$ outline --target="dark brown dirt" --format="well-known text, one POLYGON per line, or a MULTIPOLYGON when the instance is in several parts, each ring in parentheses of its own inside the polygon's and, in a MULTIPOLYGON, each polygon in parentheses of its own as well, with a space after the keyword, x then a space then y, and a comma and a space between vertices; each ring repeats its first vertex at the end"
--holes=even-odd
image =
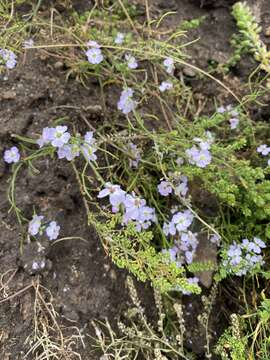
MULTIPOLYGON (((34 209, 48 218, 56 219, 61 226, 61 237, 79 236, 87 240, 67 240, 46 248, 45 252, 39 255, 46 260, 46 267, 40 275, 40 283, 51 291, 61 324, 78 327, 84 335, 91 332, 90 321, 95 318, 101 319, 107 316, 112 322, 127 305, 127 296, 124 284, 126 273, 116 269, 104 252, 94 231, 86 225, 86 218, 80 195, 72 169, 62 161, 54 163, 43 160, 36 164, 41 174, 34 176, 24 169, 18 178, 16 195, 18 206, 23 209, 25 216, 30 219, 34 209)), ((89 80, 87 89, 73 79, 65 81, 65 73, 57 61, 37 51, 28 51, 26 57, 21 56, 18 66, 8 74, 0 74, 0 153, 6 147, 16 144, 11 135, 15 134, 33 137, 40 133, 42 128, 49 125, 53 120, 65 117, 67 123, 81 131, 86 130, 79 114, 83 114, 94 127, 98 126, 103 120, 98 86, 89 80)), ((0 272, 2 276, 0 286, 0 300, 15 294, 11 299, 0 304, 0 360, 23 360, 26 349, 25 340, 33 331, 33 309, 34 293, 33 288, 20 292, 39 276, 28 272, 24 267, 36 259, 36 250, 26 245, 22 256, 20 245, 23 237, 13 215, 8 214, 9 205, 7 199, 8 179, 10 175, 10 169, 0 158, 0 272), (10 283, 5 284, 13 273, 10 283)), ((198 29, 191 31, 190 39, 201 38, 190 50, 191 62, 203 68, 207 68, 209 61, 226 62, 231 54, 229 40, 235 29, 234 23, 230 13, 230 1, 219 1, 160 0, 150 2, 151 13, 155 14, 174 9, 178 13, 165 19, 164 26, 177 27, 181 21, 203 16, 208 17, 198 29)), ((267 9, 267 0, 259 3, 255 1, 248 2, 257 10, 258 18, 266 30, 270 25, 270 13, 267 9)), ((195 83, 191 82, 202 96, 212 98, 217 95, 215 85, 203 82, 195 83)), ((85 360, 95 360, 95 355, 89 353, 89 340, 87 340, 85 350, 81 345, 78 351, 85 360)), ((87 7, 85 1, 74 1, 74 8, 79 11, 84 11, 87 7)), ((187 69, 183 69, 184 75, 188 80, 195 75, 187 69)), ((190 345, 195 351, 201 348, 201 338, 197 337, 196 346, 190 345)), ((188 321, 192 327, 194 317, 194 313, 188 321)), ((237 85, 241 82, 237 77, 234 81, 237 85)), ((221 98, 227 97, 221 91, 221 98)), ((197 304, 195 298, 192 305, 197 304)), ((27 359, 34 358, 30 354, 27 359)))

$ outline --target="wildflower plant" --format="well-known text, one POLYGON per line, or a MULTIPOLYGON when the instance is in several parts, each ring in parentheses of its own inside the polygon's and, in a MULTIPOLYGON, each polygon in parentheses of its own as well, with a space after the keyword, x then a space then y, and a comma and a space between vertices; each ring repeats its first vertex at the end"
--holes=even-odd
MULTIPOLYGON (((100 95, 105 122, 103 127, 95 129, 85 120, 87 127, 81 135, 79 130, 58 119, 50 126, 45 127, 37 138, 31 139, 14 135, 13 139, 21 143, 22 152, 16 146, 5 150, 4 156, 5 162, 13 164, 13 176, 10 182, 9 200, 21 224, 25 220, 16 204, 16 179, 23 165, 33 169, 36 161, 43 157, 50 157, 52 162, 58 160, 69 163, 76 176, 90 224, 94 226, 99 234, 105 249, 119 267, 127 269, 142 281, 150 280, 153 285, 163 292, 174 290, 184 294, 200 292, 200 284, 195 273, 208 269, 216 270, 221 278, 234 275, 247 275, 262 271, 265 265, 263 244, 270 238, 270 187, 268 159, 268 145, 261 140, 256 127, 245 108, 230 89, 198 68, 200 75, 209 76, 233 96, 233 104, 221 104, 213 111, 205 115, 197 111, 195 103, 187 99, 193 98, 190 88, 176 76, 184 66, 193 66, 186 62, 185 45, 179 33, 160 40, 158 32, 150 32, 148 37, 134 29, 141 28, 129 16, 124 24, 112 30, 104 15, 105 9, 94 8, 87 18, 81 17, 70 30, 70 43, 74 42, 74 56, 66 59, 67 77, 76 76, 85 86, 89 76, 96 78, 100 88, 100 95), (196 258, 202 236, 217 247, 218 267, 205 261, 197 263, 196 258), (115 95, 112 110, 107 107, 106 97, 110 91, 115 95), (261 246, 255 242, 243 243, 243 239, 261 239, 261 246), (202 199, 212 202, 210 210, 205 208, 202 199), (91 30, 82 31, 84 25, 91 20, 91 30)), ((58 236, 59 226, 53 221, 46 228, 46 234, 52 240, 58 236)), ((49 53, 53 56, 63 53, 65 47, 51 45, 49 53)), ((122 19, 124 8, 116 6, 115 19, 122 19)), ((68 35, 59 27, 57 31, 60 38, 68 35)), ((43 220, 37 218, 36 226, 43 220)), ((157 30, 160 23, 156 22, 157 30)))

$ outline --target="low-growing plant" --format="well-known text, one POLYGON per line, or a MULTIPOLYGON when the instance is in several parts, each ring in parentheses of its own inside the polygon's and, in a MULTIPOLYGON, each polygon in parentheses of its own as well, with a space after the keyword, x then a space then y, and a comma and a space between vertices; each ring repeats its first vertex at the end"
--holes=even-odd
MULTIPOLYGON (((21 226, 28 226, 27 241, 39 241, 39 236, 45 234, 50 241, 56 241, 60 228, 54 220, 47 224, 37 209, 32 220, 26 218, 16 202, 16 180, 26 168, 34 177, 39 175, 39 160, 46 158, 52 163, 61 161, 70 165, 76 178, 89 224, 95 228, 106 252, 117 266, 126 269, 141 281, 149 281, 156 290, 162 293, 173 291, 182 294, 201 293, 200 275, 208 271, 215 272, 214 281, 221 282, 232 276, 264 279, 269 276, 267 265, 267 246, 270 236, 270 146, 262 124, 252 120, 248 110, 248 101, 240 98, 219 80, 188 62, 185 50, 183 31, 162 30, 161 25, 165 15, 153 21, 148 17, 144 25, 136 20, 135 9, 120 0, 112 5, 110 1, 100 8, 97 3, 91 11, 81 15, 72 13, 72 25, 57 17, 40 24, 40 37, 36 36, 41 45, 37 45, 33 39, 27 39, 26 45, 19 36, 17 46, 10 45, 10 33, 6 32, 0 55, 1 71, 12 71, 19 60, 16 54, 30 50, 44 51, 53 57, 64 59, 67 80, 73 76, 87 88, 89 77, 94 78, 99 88, 101 105, 82 110, 97 109, 104 122, 95 129, 78 106, 82 122, 79 127, 70 119, 52 119, 41 133, 31 138, 14 134, 12 138, 16 145, 4 151, 4 161, 12 166, 12 176, 9 183, 8 198, 21 226), (217 83, 232 96, 232 104, 214 104, 214 111, 200 108, 194 98, 192 91, 181 75, 184 66, 188 66, 217 83), (199 249, 203 242, 215 253, 211 259, 199 249)), ((165 359, 167 353, 172 358, 189 358, 180 342, 185 328, 181 319, 178 329, 180 333, 168 341, 158 337, 140 312, 140 317, 148 333, 146 343, 134 322, 131 328, 121 327, 135 336, 133 346, 127 336, 118 341, 107 323, 113 345, 109 346, 97 330, 100 345, 107 351, 111 347, 119 359, 143 352, 147 358, 165 359)), ((233 9, 241 34, 238 50, 242 53, 248 49, 254 53, 264 71, 268 71, 268 52, 259 38, 259 29, 247 6, 237 3, 233 9)), ((223 357, 229 342, 232 359, 241 356, 246 346, 246 338, 234 333, 239 327, 236 316, 233 323, 220 340, 217 350, 223 357)), ((205 311, 199 319, 206 333, 206 358, 211 358, 210 341, 208 334, 208 321, 215 295, 213 291, 208 298, 204 297, 205 311)), ((175 307, 176 312, 180 319, 181 307, 175 307)), ((251 94, 250 98, 256 98, 257 94, 251 94)))

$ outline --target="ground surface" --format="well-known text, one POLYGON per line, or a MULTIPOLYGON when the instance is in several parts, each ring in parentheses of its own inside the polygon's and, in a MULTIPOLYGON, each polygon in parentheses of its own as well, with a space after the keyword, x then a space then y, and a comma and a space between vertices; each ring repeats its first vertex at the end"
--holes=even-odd
MULTIPOLYGON (((20 242, 23 236, 19 232, 15 217, 8 214, 9 205, 7 199, 8 179, 10 175, 9 167, 0 160, 0 272, 2 276, 0 286, 0 299, 19 293, 9 300, 0 303, 0 358, 4 360, 23 359, 30 346, 24 342, 33 331, 33 314, 35 294, 34 287, 24 288, 38 281, 50 291, 54 299, 54 306, 59 315, 59 322, 65 326, 76 326, 84 336, 91 332, 90 321, 95 318, 101 319, 107 317, 112 321, 127 305, 127 296, 125 288, 125 273, 115 268, 104 252, 94 231, 86 225, 86 218, 78 187, 72 169, 62 162, 52 164, 43 160, 36 164, 40 174, 35 176, 26 171, 21 174, 17 184, 17 204, 23 209, 26 216, 30 219, 34 208, 48 217, 57 220, 61 226, 61 236, 79 236, 86 240, 66 240, 47 249, 43 255, 46 260, 46 270, 39 276, 30 274, 24 267, 35 259, 36 252, 26 245, 23 257, 20 253, 20 242)), ((81 114, 95 127, 103 121, 100 111, 100 96, 97 84, 88 82, 88 90, 73 79, 65 80, 65 72, 60 63, 47 57, 39 52, 30 50, 25 58, 21 57, 18 66, 7 75, 1 75, 0 82, 0 151, 14 143, 10 134, 33 136, 39 134, 42 128, 49 125, 52 120, 66 116, 69 125, 75 124, 77 129, 85 130, 81 114)), ((191 61, 204 69, 211 61, 226 62, 232 51, 228 41, 236 28, 230 13, 231 1, 167 0, 149 1, 152 17, 170 9, 177 13, 165 21, 164 27, 175 27, 183 20, 189 20, 194 17, 207 16, 207 20, 197 29, 191 31, 190 39, 200 38, 190 51, 191 61)), ((216 85, 194 79, 194 73, 189 69, 184 69, 183 73, 195 88, 199 97, 208 98, 216 95, 216 85)), ((270 26, 270 12, 267 8, 267 1, 250 1, 264 29, 270 26)), ((250 64, 242 63, 228 80, 237 90, 248 73, 250 64)), ((85 349, 80 341, 77 350, 84 360, 95 359, 95 355, 89 353, 90 339, 84 337, 85 349)), ((200 336, 191 346, 197 352, 201 351, 200 336)), ((84 1, 73 1, 80 12, 86 6, 84 1)), ((190 314, 190 324, 194 323, 194 314, 190 314)), ((226 98, 224 92, 220 91, 220 98, 226 98)), ((33 355, 29 354, 26 359, 34 359, 33 355)), ((151 297, 145 302, 151 305, 151 297)), ((263 38, 269 43, 269 38, 263 38)))

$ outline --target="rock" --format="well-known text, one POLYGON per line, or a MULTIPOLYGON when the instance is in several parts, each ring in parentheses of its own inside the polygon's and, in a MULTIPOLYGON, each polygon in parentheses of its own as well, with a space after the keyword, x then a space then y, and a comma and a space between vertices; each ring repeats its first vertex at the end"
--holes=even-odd
POLYGON ((54 64, 54 68, 58 70, 63 68, 64 66, 63 62, 59 61, 58 61, 54 64))
MULTIPOLYGON (((198 245, 193 261, 203 263, 211 262, 214 266, 217 265, 217 246, 209 241, 207 234, 203 233, 198 235, 199 244, 198 245)), ((214 271, 212 270, 210 271, 204 271, 195 273, 195 276, 199 278, 199 279, 202 284, 203 285, 208 288, 210 287, 212 283, 212 279, 214 271)))
POLYGON ((196 75, 196 71, 192 68, 188 66, 184 66, 183 69, 183 74, 189 77, 195 77, 196 75))
POLYGON ((7 91, 2 94, 1 95, 1 99, 6 100, 12 100, 16 98, 16 92, 11 90, 9 90, 7 91))

